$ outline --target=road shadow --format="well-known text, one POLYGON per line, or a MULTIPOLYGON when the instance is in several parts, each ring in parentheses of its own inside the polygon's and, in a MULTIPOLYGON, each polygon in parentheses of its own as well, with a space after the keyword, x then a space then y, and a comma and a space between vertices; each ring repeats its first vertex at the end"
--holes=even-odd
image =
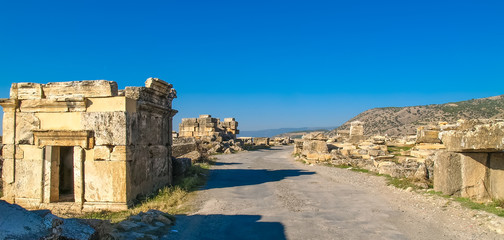
POLYGON ((251 185, 255 185, 270 182, 274 182, 282 180, 288 177, 295 177, 305 175, 312 175, 316 173, 314 172, 295 169, 276 170, 256 169, 211 169, 210 172, 210 177, 208 182, 204 187, 204 189, 222 188, 242 186, 251 185))
POLYGON ((216 239, 220 240, 233 239, 277 239, 279 240, 286 239, 284 226, 278 222, 259 222, 261 215, 227 215, 215 214, 213 215, 180 215, 176 216, 176 223, 172 228, 171 232, 161 239, 182 239, 187 240, 206 239, 211 240, 216 239))
POLYGON ((213 162, 213 165, 218 166, 233 165, 239 165, 243 163, 230 162, 232 163, 218 162, 213 162))

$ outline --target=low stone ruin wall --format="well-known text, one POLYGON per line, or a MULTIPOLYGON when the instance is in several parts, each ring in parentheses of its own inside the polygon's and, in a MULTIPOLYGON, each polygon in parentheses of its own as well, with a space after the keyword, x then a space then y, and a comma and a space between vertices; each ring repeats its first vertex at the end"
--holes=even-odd
MULTIPOLYGON (((475 119, 477 120, 459 120, 455 125, 442 122, 437 125, 426 126, 418 128, 415 145, 404 145, 412 141, 411 136, 406 136, 402 139, 389 139, 385 137, 372 137, 365 140, 358 140, 340 135, 332 140, 320 133, 307 134, 300 140, 296 140, 294 153, 298 158, 310 163, 331 163, 337 165, 348 165, 366 169, 382 174, 387 174, 393 177, 413 179, 420 186, 428 188, 428 184, 433 183, 435 191, 439 191, 445 194, 470 198, 479 201, 486 201, 498 199, 504 199, 504 160, 504 120, 475 119)), ((359 128, 359 124, 354 124, 359 128)))
POLYGON ((388 148, 384 137, 373 137, 366 140, 361 140, 357 141, 355 138, 340 142, 335 139, 329 139, 322 133, 311 133, 300 139, 295 140, 295 144, 294 155, 298 158, 312 164, 315 163, 330 163, 336 165, 346 165, 365 169, 382 174, 386 174, 393 177, 414 179, 419 186, 426 188, 433 175, 433 163, 430 158, 420 159, 410 156, 402 156, 401 153, 393 155, 388 152, 388 148))

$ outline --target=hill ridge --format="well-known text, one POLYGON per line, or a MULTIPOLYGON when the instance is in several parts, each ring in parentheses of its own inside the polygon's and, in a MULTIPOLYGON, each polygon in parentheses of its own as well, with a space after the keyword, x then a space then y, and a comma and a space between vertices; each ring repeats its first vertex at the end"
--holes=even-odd
POLYGON ((338 130, 349 129, 351 121, 360 121, 364 123, 364 133, 367 135, 386 135, 393 136, 415 134, 418 127, 423 125, 445 121, 448 122, 454 122, 460 119, 467 119, 484 118, 493 119, 504 118, 504 95, 489 97, 456 102, 450 102, 442 104, 435 104, 400 107, 386 107, 369 109, 359 114, 332 131, 333 135, 338 130))

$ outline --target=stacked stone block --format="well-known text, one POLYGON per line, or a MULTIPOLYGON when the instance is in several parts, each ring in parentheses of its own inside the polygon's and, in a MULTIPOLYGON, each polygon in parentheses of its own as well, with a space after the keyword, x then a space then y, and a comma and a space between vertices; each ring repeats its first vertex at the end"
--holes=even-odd
POLYGON ((200 115, 199 118, 184 118, 179 126, 179 137, 193 137, 199 139, 208 139, 212 141, 219 141, 232 139, 236 139, 236 134, 239 134, 238 126, 238 122, 233 118, 225 118, 223 122, 216 118, 212 118, 211 115, 200 115))

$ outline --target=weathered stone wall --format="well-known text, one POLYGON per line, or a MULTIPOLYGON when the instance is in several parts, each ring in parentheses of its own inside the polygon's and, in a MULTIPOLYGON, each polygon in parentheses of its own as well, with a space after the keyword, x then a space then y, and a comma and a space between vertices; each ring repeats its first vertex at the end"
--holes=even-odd
POLYGON ((270 144, 270 138, 264 137, 254 137, 253 140, 253 144, 256 145, 260 145, 269 146, 270 144))
POLYGON ((362 122, 358 121, 355 121, 351 123, 351 124, 349 132, 349 137, 348 141, 355 143, 364 140, 364 127, 362 122))
POLYGON ((504 186, 501 184, 504 180, 504 121, 500 120, 461 120, 456 124, 445 128, 446 130, 440 133, 442 141, 446 147, 446 150, 436 153, 435 157, 434 176, 434 189, 449 195, 460 196, 482 201, 497 199, 504 199, 504 186))
POLYGON ((428 187, 428 180, 432 174, 432 160, 419 159, 409 156, 393 155, 389 154, 386 137, 380 136, 376 136, 365 139, 358 139, 341 138, 341 136, 336 136, 336 138, 328 138, 322 133, 311 133, 303 136, 303 139, 295 141, 294 154, 299 158, 309 163, 330 163, 336 165, 344 165, 362 168, 382 174, 386 174, 395 177, 403 178, 404 177, 413 179, 416 184, 422 187, 428 187))
POLYGON ((62 147, 73 147, 73 168, 74 194, 73 199, 75 210, 114 209, 123 209, 131 205, 134 199, 139 195, 147 194, 171 182, 171 130, 172 118, 176 111, 171 109, 171 100, 177 96, 171 85, 159 79, 149 78, 146 82, 146 87, 128 87, 124 90, 118 91, 116 83, 102 80, 40 84, 32 83, 13 83, 11 90, 11 99, 0 99, 5 112, 3 128, 6 144, 3 152, 6 162, 3 175, 5 200, 27 207, 49 207, 60 202, 58 193, 59 185, 58 180, 59 152, 62 147))
POLYGON ((238 122, 233 118, 225 118, 223 122, 216 118, 212 118, 211 115, 200 115, 200 118, 184 118, 179 126, 179 137, 192 137, 200 139, 208 139, 208 141, 224 141, 232 139, 236 139, 236 134, 239 134, 238 126, 238 122))

